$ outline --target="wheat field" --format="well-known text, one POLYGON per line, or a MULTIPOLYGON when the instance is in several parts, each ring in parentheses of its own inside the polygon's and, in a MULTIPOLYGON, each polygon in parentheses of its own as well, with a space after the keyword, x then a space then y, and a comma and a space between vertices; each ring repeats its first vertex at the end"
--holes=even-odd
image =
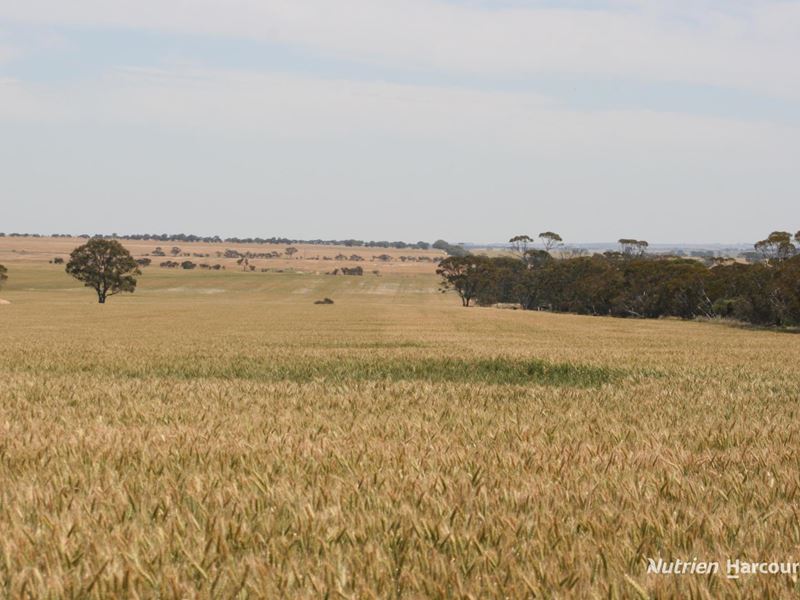
POLYGON ((462 307, 454 297, 440 294, 432 273, 399 273, 376 277, 334 277, 309 273, 178 272, 146 268, 136 294, 114 297, 104 307, 54 264, 24 259, 11 263, 0 318, 0 596, 12 598, 654 598, 796 597, 800 584, 795 576, 648 575, 647 558, 719 560, 800 560, 800 336, 712 323, 624 320, 462 307), (313 305, 327 295, 335 305, 313 305))

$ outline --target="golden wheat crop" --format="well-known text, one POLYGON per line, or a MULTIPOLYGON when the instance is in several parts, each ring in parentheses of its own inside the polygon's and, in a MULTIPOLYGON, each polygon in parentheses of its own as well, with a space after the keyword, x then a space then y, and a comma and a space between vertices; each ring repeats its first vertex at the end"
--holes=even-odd
POLYGON ((137 292, 102 305, 55 266, 23 263, 11 266, 0 318, 0 597, 469 598, 794 597, 800 590, 796 577, 759 575, 732 580, 720 575, 647 575, 647 558, 800 560, 800 336, 701 323, 622 320, 488 309, 462 309, 454 298, 438 294, 431 275, 347 278, 291 274, 169 273, 146 269, 137 292), (332 307, 312 304, 323 295, 336 299, 332 307))

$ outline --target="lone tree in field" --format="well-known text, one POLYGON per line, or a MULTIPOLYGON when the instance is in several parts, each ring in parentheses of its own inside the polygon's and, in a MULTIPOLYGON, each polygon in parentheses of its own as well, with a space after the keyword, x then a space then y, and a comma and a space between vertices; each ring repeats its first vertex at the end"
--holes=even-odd
POLYGON ((3 283, 7 280, 8 276, 7 275, 7 270, 5 266, 1 265, 0 266, 0 287, 2 287, 3 283))
POLYGON ((294 247, 288 247, 285 249, 285 253, 291 258, 298 252, 298 249, 294 247))
POLYGON ((128 251, 118 241, 95 238, 72 251, 66 267, 66 272, 96 291, 99 303, 104 304, 107 297, 123 292, 134 292, 137 281, 134 275, 141 274, 137 264, 128 251))

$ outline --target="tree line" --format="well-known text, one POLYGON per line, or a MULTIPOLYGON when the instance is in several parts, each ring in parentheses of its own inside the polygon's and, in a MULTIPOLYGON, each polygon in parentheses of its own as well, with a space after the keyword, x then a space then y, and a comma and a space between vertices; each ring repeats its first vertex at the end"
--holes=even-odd
MULTIPOLYGON (((263 238, 259 237, 249 237, 243 238, 235 237, 223 238, 219 236, 202 236, 181 233, 177 234, 130 234, 122 235, 113 233, 109 235, 99 234, 83 234, 74 237, 85 239, 92 239, 97 238, 139 241, 180 242, 193 242, 212 243, 289 245, 294 244, 319 245, 337 245, 351 247, 367 247, 427 250, 431 248, 431 244, 423 241, 412 243, 401 241, 368 241, 355 239, 329 240, 320 239, 300 240, 278 237, 263 238)), ((0 232, 0 237, 49 237, 42 234, 12 233, 7 234, 0 232)), ((70 234, 56 234, 48 236, 56 238, 72 238, 70 234)))
POLYGON ((687 319, 698 317, 725 317, 759 325, 792 326, 800 325, 800 254, 796 244, 800 244, 800 231, 793 236, 787 232, 775 232, 754 245, 762 260, 746 264, 719 258, 709 266, 700 261, 672 256, 649 256, 645 240, 619 239, 619 250, 588 256, 557 258, 550 252, 561 240, 549 236, 554 245, 544 245, 545 249, 530 249, 531 237, 516 236, 510 240, 515 256, 490 257, 481 255, 451 256, 440 263, 436 273, 442 278, 442 291, 455 290, 464 306, 513 303, 524 309, 624 317, 654 318, 671 316, 687 319))

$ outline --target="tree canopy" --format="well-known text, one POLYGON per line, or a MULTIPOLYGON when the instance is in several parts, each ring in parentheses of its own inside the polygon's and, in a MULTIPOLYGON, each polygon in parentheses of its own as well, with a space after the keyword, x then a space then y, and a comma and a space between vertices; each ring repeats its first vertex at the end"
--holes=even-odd
POLYGON ((141 274, 137 263, 130 254, 118 241, 95 238, 73 250, 66 267, 66 272, 96 291, 99 303, 103 304, 108 297, 123 292, 133 293, 137 283, 135 276, 141 274))
POLYGON ((553 248, 562 245, 563 241, 562 237, 557 233, 550 231, 539 233, 539 239, 541 240, 544 247, 545 251, 549 253, 553 248))
POLYGON ((531 237, 527 235, 517 235, 509 239, 509 243, 511 244, 512 250, 522 256, 524 256, 528 250, 529 246, 533 241, 531 237))
POLYGON ((0 266, 0 287, 2 287, 3 283, 7 280, 8 276, 7 275, 7 270, 5 266, 1 265, 0 266))
POLYGON ((436 273, 442 277, 442 291, 451 289, 455 290, 461 299, 463 306, 468 307, 472 300, 476 298, 489 283, 491 279, 492 260, 484 256, 471 255, 467 256, 452 256, 444 260, 439 264, 436 273))
MULTIPOLYGON (((797 249, 792 242, 792 236, 789 232, 783 231, 773 231, 767 238, 758 242, 754 246, 755 250, 761 254, 767 261, 783 261, 793 256, 797 253, 797 249)), ((794 239, 798 239, 797 233, 794 239)))

